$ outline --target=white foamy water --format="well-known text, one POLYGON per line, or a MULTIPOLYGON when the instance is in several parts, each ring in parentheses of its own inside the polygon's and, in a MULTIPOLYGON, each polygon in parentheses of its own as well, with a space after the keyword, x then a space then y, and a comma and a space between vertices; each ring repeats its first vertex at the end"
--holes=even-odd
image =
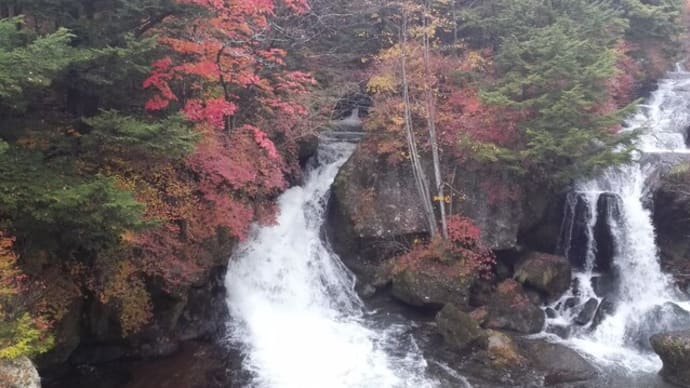
MULTIPOLYGON (((643 131, 637 142, 637 161, 626 166, 609 169, 595 179, 577 184, 573 195, 569 198, 572 215, 576 199, 582 200, 587 208, 586 236, 588 236, 585 268, 574 274, 579 284, 576 290, 572 290, 561 300, 552 304, 559 315, 547 321, 549 325, 568 325, 581 309, 581 306, 568 309, 563 307, 567 298, 578 296, 582 304, 592 297, 601 302, 602 298, 595 294, 591 279, 598 275, 594 272, 597 247, 593 237, 598 214, 597 205, 601 196, 607 194, 615 200, 615 210, 608 208, 608 226, 614 241, 613 262, 617 288, 609 297, 615 306, 615 312, 607 317, 596 327, 572 325, 573 334, 566 342, 571 346, 587 354, 601 363, 608 364, 630 371, 655 372, 661 368, 661 361, 655 354, 639 345, 648 339, 640 337, 640 327, 647 327, 650 315, 664 303, 673 302, 686 309, 689 304, 679 299, 679 295, 673 287, 671 279, 661 270, 651 213, 644 205, 650 194, 650 183, 655 177, 664 162, 668 164, 669 154, 686 154, 686 132, 690 124, 690 73, 679 69, 660 82, 658 89, 645 105, 641 105, 637 113, 626 122, 625 131, 643 131)), ((663 322, 653 322, 660 328, 670 328, 663 322)), ((567 226, 567 233, 572 233, 573 225, 567 226)))
POLYGON ((329 189, 339 169, 356 147, 348 143, 332 143, 320 146, 318 164, 309 170, 303 186, 290 188, 279 199, 280 214, 276 225, 256 228, 252 238, 243 244, 231 258, 225 282, 228 290, 227 301, 231 316, 230 329, 233 342, 242 346, 245 354, 244 367, 254 376, 250 386, 265 388, 339 388, 434 387, 438 384, 425 376, 426 362, 403 324, 381 324, 369 321, 364 306, 354 290, 355 279, 322 238, 322 228, 329 189))

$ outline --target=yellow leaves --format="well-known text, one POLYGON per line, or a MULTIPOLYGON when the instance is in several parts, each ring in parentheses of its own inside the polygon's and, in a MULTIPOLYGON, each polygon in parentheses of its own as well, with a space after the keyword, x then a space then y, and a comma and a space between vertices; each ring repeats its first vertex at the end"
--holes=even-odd
POLYGON ((396 92, 398 86, 398 82, 392 75, 388 74, 383 74, 374 76, 370 79, 367 85, 369 92, 376 93, 385 93, 387 92, 392 93, 396 92))
POLYGON ((451 202, 451 196, 447 195, 445 196, 434 196, 433 201, 438 202, 443 202, 447 204, 450 204, 451 202))
POLYGON ((396 126, 403 126, 404 124, 405 123, 403 118, 399 116, 395 115, 396 116, 391 116, 390 119, 391 123, 396 126))
POLYGON ((113 270, 112 276, 107 283, 105 289, 101 292, 99 296, 102 303, 107 303, 112 299, 117 300, 120 324, 124 335, 128 335, 136 331, 149 321, 152 313, 152 306, 150 296, 147 291, 138 269, 128 260, 118 262, 113 270))
POLYGON ((463 63, 464 61, 463 66, 466 71, 484 70, 489 64, 487 60, 481 52, 476 50, 471 50, 466 53, 463 63))
POLYGON ((121 241, 125 243, 134 243, 136 240, 136 235, 137 234, 132 231, 128 230, 124 232, 120 235, 120 237, 121 241))

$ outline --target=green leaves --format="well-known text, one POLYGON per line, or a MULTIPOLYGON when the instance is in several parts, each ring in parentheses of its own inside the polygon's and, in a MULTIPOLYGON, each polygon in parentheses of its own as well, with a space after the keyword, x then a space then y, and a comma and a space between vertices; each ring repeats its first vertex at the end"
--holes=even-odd
POLYGON ((41 154, 16 150, 12 150, 0 155, 0 203, 4 204, 0 210, 0 218, 13 220, 12 228, 17 236, 30 236, 36 247, 53 248, 59 247, 60 251, 69 257, 75 251, 93 252, 119 243, 120 235, 129 230, 137 230, 147 226, 142 220, 143 206, 134 199, 132 194, 118 187, 114 179, 102 176, 96 176, 87 178, 79 177, 69 163, 54 161, 46 163, 41 154))
POLYGON ((611 129, 622 120, 629 108, 620 109, 611 103, 608 82, 615 76, 617 56, 616 45, 622 38, 628 21, 608 2, 577 0, 547 2, 535 0, 518 5, 499 0, 495 2, 499 7, 495 40, 501 43, 495 58, 499 79, 482 92, 483 102, 522 112, 527 118, 522 124, 525 144, 517 151, 522 159, 529 161, 531 171, 541 180, 562 184, 605 166, 626 161, 630 137, 618 135, 611 129), (499 22, 507 19, 514 20, 517 26, 504 25, 499 22), (527 12, 527 6, 543 10, 541 14, 527 12))
POLYGON ((50 86, 57 74, 68 66, 75 57, 77 51, 69 45, 70 40, 75 36, 65 29, 59 29, 54 33, 41 37, 35 37, 16 31, 16 25, 22 21, 18 18, 0 20, 0 103, 20 111, 24 105, 23 97, 26 89, 50 86))
POLYGON ((158 121, 146 121, 122 114, 113 110, 107 110, 96 116, 83 121, 93 129, 82 137, 82 146, 90 153, 98 153, 102 157, 104 153, 116 153, 132 155, 134 153, 150 157, 169 159, 177 159, 193 152, 199 134, 193 131, 192 127, 179 116, 174 116, 158 121))

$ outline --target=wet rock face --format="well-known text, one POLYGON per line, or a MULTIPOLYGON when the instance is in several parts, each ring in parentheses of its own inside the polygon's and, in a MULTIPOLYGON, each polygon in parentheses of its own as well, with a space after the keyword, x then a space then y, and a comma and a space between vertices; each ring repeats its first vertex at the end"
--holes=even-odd
POLYGON ((452 304, 447 304, 435 317, 438 328, 446 343, 456 350, 461 351, 471 347, 477 343, 484 337, 481 329, 477 323, 471 316, 452 304))
POLYGON ((575 323, 579 325, 583 326, 589 323, 594 317, 597 310, 599 304, 596 298, 590 298, 584 305, 582 309, 575 319, 575 323))
POLYGON ((650 342, 655 352, 659 355, 663 362, 663 368, 660 373, 665 380, 681 387, 690 387, 690 330, 658 334, 651 337, 650 342))
POLYGON ((514 278, 521 283, 534 289, 542 293, 550 300, 555 300, 569 289, 571 281, 571 268, 569 262, 565 257, 552 255, 544 253, 533 252, 526 255, 519 261, 515 268, 514 278))
POLYGON ((628 327, 626 337, 630 339, 632 345, 644 349, 651 350, 652 347, 649 340, 652 335, 664 332, 670 332, 682 330, 690 330, 690 313, 679 306, 673 303, 668 302, 663 305, 655 307, 641 317, 636 325, 628 327))
POLYGON ((513 331, 526 334, 531 334, 540 332, 544 326, 545 322, 545 315, 540 307, 532 303, 522 287, 519 283, 513 280, 506 280, 498 285, 494 293, 488 306, 488 316, 487 327, 494 329, 500 329, 513 331))
POLYGON ((23 356, 13 360, 0 360, 0 387, 5 388, 41 388, 41 381, 37 370, 34 365, 28 357, 23 356))
POLYGON ((680 174, 672 175, 662 179, 659 188, 654 194, 653 211, 653 221, 657 235, 657 243, 659 247, 662 264, 665 270, 673 275, 681 289, 690 291, 690 236, 687 232, 690 228, 690 171, 680 174))
POLYGON ((577 193, 569 193, 564 212, 564 222, 560 238, 561 244, 559 248, 576 268, 583 269, 587 266, 588 240, 593 239, 596 245, 594 265, 594 269, 599 272, 610 272, 613 268, 613 258, 615 251, 615 240, 610 225, 621 215, 618 207, 619 199, 616 195, 604 193, 599 196, 595 207, 591 210, 584 196, 577 193), (590 233, 589 222, 596 217, 596 221, 590 233))
MULTIPOLYGON (((340 170, 334 184, 328 212, 328 231, 336 252, 343 256, 388 257, 405 246, 405 240, 429 233, 409 163, 393 165, 373 154, 369 149, 366 137, 351 158, 340 170)), ((451 197, 454 213, 470 217, 482 232, 482 238, 491 249, 510 249, 516 246, 518 232, 522 218, 539 219, 538 215, 523 216, 523 205, 521 201, 520 186, 509 177, 497 172, 466 170, 449 162, 445 165, 456 167, 453 185, 459 191, 451 197), (491 187, 512 188, 504 193, 491 187)), ((534 206, 543 212, 543 206, 534 206)))

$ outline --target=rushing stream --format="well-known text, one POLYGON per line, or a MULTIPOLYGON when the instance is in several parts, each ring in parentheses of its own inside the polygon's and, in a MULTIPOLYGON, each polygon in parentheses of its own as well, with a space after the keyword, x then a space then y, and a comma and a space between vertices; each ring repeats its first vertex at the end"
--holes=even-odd
POLYGON ((599 363, 632 372, 658 372, 662 363, 650 349, 648 339, 650 335, 660 331, 689 328, 690 320, 680 293, 675 290, 669 277, 661 271, 651 214, 648 207, 652 189, 658 174, 681 159, 687 159, 686 132, 690 126, 690 73, 679 68, 664 79, 646 104, 641 106, 636 114, 628 120, 624 131, 638 130, 643 132, 637 143, 636 161, 623 167, 609 169, 595 179, 577 184, 567 201, 560 245, 563 253, 579 266, 571 290, 562 298, 552 304, 548 310, 547 330, 565 337, 567 344, 587 354, 599 363))
MULTIPOLYGON (((323 234, 324 217, 330 188, 339 169, 354 151, 357 134, 356 109, 331 136, 323 137, 316 156, 307 168, 303 185, 289 189, 279 199, 280 212, 276 225, 255 228, 251 238, 240 247, 231 259, 226 278, 231 340, 243 350, 243 367, 250 376, 247 385, 258 388, 437 387, 446 385, 428 376, 428 364, 403 319, 383 319, 367 310, 355 291, 355 278, 331 249, 323 234)), ((690 125, 690 73, 678 69, 661 82, 651 97, 625 125, 624 131, 640 131, 635 161, 625 166, 608 169, 595 179, 578 183, 566 202, 559 248, 576 266, 572 287, 564 296, 547 307, 547 330, 552 339, 562 341, 615 373, 655 373, 662 367, 659 358, 651 351, 648 338, 656 332, 690 327, 688 304, 661 269, 649 205, 651 193, 659 174, 690 155, 686 145, 687 130, 690 125)), ((469 385, 459 374, 455 386, 469 385)))
MULTIPOLYGON (((256 228, 252 237, 233 255, 227 274, 228 304, 232 318, 230 324, 231 337, 245 352, 244 368, 253 376, 249 386, 287 388, 432 387, 438 384, 426 376, 426 363, 414 341, 405 331, 405 323, 387 323, 383 325, 373 320, 354 290, 355 279, 324 240, 322 233, 324 215, 330 187, 340 167, 354 150, 355 144, 330 138, 320 143, 317 159, 308 167, 304 185, 289 189, 279 199, 280 213, 276 225, 256 228)), ((352 132, 340 131, 341 137, 352 136, 352 132)))

